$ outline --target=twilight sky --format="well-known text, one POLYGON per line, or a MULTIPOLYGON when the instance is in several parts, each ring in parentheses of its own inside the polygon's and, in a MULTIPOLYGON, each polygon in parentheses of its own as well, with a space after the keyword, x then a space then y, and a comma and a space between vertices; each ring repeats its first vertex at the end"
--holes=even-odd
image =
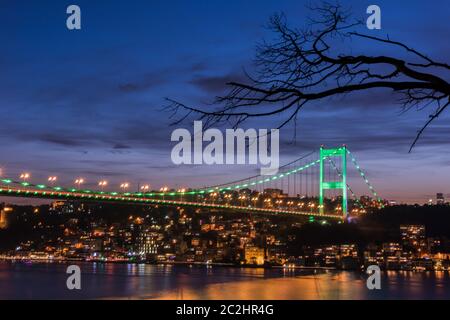
MULTIPOLYGON (((240 166, 174 166, 170 158, 172 128, 167 113, 161 110, 166 96, 194 105, 207 103, 224 90, 224 83, 229 80, 244 80, 243 68, 251 71, 256 43, 274 36, 264 27, 272 13, 284 12, 290 24, 301 28, 306 22, 307 10, 304 5, 312 1, 292 0, 136 1, 24 1, 2 0, 0 4, 0 35, 2 42, 0 53, 0 105, 1 115, 0 138, 0 163, 4 176, 16 178, 22 170, 30 171, 35 182, 45 181, 48 175, 58 175, 61 185, 70 185, 75 177, 83 176, 93 186, 100 179, 107 179, 112 187, 123 181, 149 183, 156 188, 166 184, 172 187, 199 186, 228 181, 255 174, 256 167, 240 166), (82 13, 82 31, 69 31, 66 27, 66 7, 71 4, 80 5, 82 13)), ((410 155, 408 149, 417 131, 427 118, 431 110, 413 111, 403 114, 395 96, 385 90, 327 100, 307 105, 297 121, 297 140, 292 144, 293 126, 281 130, 281 164, 320 147, 346 143, 355 155, 382 197, 406 202, 425 201, 437 192, 445 192, 450 198, 450 115, 443 115, 427 132, 410 155)), ((367 5, 378 4, 382 11, 382 30, 365 32, 402 41, 437 60, 449 63, 450 49, 448 20, 450 12, 448 1, 392 1, 371 1, 356 0, 340 2, 351 7, 355 17, 366 20, 367 5)), ((266 120, 249 123, 252 127, 273 128, 281 121, 276 117, 273 122, 266 120)), ((356 44, 353 51, 367 50, 380 55, 378 48, 356 44)), ((359 181, 351 182, 358 193, 366 192, 359 181)), ((401 57, 402 52, 389 52, 401 57)), ((185 125, 192 130, 192 122, 185 125)))

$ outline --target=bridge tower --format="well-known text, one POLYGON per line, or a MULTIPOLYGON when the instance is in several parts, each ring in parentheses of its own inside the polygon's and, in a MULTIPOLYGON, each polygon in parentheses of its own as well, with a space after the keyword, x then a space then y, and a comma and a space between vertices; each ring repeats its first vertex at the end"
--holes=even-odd
POLYGON ((342 210, 343 218, 346 218, 348 214, 347 197, 347 146, 337 148, 327 149, 320 147, 320 161, 319 196, 319 210, 320 214, 324 214, 324 190, 337 189, 342 190, 342 210), (329 160, 333 161, 333 158, 341 158, 341 171, 339 175, 341 181, 325 181, 324 175, 325 175, 324 165, 324 161, 329 159, 329 160))

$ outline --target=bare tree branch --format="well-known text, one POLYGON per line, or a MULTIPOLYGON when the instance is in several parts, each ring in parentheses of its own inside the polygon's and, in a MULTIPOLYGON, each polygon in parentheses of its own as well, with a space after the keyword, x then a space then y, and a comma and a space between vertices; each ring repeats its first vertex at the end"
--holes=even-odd
POLYGON ((206 108, 191 107, 169 98, 167 108, 174 114, 185 112, 175 123, 179 123, 194 113, 210 125, 230 123, 235 127, 252 118, 280 115, 285 116, 278 127, 281 128, 291 122, 295 124, 298 113, 308 102, 320 100, 324 98, 379 88, 389 89, 398 94, 404 113, 413 107, 420 108, 436 105, 437 109, 418 133, 411 146, 410 152, 425 130, 447 107, 449 102, 441 105, 441 101, 448 101, 450 94, 450 83, 436 72, 436 68, 447 73, 450 69, 448 64, 436 61, 424 54, 400 42, 363 34, 357 31, 362 22, 351 20, 349 13, 337 4, 324 3, 311 9, 319 16, 311 16, 309 24, 305 29, 295 29, 288 26, 284 15, 274 15, 270 20, 269 29, 277 35, 277 39, 269 42, 265 41, 258 45, 255 60, 256 71, 254 76, 248 75, 248 83, 234 82, 226 83, 230 88, 229 94, 217 98, 214 104, 206 108), (353 39, 378 43, 383 46, 403 48, 412 60, 383 55, 347 54, 340 44, 344 44, 353 39))

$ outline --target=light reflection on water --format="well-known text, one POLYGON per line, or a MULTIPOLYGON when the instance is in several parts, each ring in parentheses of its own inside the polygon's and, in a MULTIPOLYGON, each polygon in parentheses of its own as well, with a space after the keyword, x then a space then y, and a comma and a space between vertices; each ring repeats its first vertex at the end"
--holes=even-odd
POLYGON ((385 272, 382 276, 382 290, 369 291, 366 287, 366 277, 363 273, 338 271, 309 271, 276 269, 183 266, 132 264, 115 264, 81 263, 82 277, 82 291, 68 291, 65 284, 67 278, 66 269, 68 264, 56 263, 52 264, 40 263, 18 263, 0 262, 0 299, 102 299, 106 298, 129 299, 305 299, 450 299, 450 275, 446 272, 385 272))

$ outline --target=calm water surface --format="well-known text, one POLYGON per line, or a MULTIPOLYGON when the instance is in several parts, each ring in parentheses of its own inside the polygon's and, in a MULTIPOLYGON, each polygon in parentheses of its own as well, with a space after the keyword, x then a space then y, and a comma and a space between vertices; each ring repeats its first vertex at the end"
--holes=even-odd
POLYGON ((366 279, 363 273, 340 271, 291 271, 279 269, 259 269, 193 266, 165 266, 122 264, 79 263, 82 273, 82 289, 70 291, 66 288, 66 272, 67 264, 57 263, 22 263, 0 262, 0 299, 180 299, 450 299, 450 275, 446 272, 385 272, 382 276, 382 290, 369 291, 366 287, 366 279))

